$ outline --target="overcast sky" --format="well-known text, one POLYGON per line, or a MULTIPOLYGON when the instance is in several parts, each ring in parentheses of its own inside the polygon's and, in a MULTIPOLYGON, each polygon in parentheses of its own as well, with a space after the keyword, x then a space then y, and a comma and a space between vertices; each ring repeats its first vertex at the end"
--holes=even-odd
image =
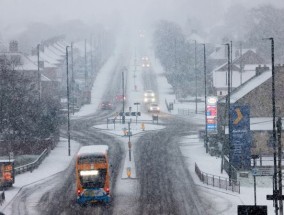
POLYGON ((82 20, 88 24, 97 23, 103 23, 110 24, 114 20, 123 20, 135 25, 135 24, 148 23, 162 18, 176 21, 183 25, 187 18, 195 17, 195 19, 206 25, 213 25, 221 20, 227 8, 233 4, 237 3, 241 3, 249 7, 256 6, 262 3, 270 3, 279 7, 284 7, 284 0, 0 0, 0 32, 7 27, 16 26, 14 30, 20 31, 20 27, 30 22, 58 23, 73 19, 78 19, 82 20))

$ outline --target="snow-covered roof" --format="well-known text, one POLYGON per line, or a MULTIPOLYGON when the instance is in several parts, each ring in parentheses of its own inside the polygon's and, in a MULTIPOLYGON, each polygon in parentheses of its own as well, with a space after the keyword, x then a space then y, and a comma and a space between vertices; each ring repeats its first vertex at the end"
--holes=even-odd
POLYGON ((108 146, 106 145, 91 145, 87 146, 82 146, 79 151, 77 155, 79 156, 93 154, 106 154, 108 150, 108 146))
MULTIPOLYGON (((272 74, 271 70, 269 70, 267 71, 262 73, 262 74, 255 76, 249 80, 239 87, 233 90, 230 97, 230 103, 234 103, 251 91, 266 81, 270 78, 272 74)), ((226 102, 226 98, 224 98, 220 100, 219 103, 224 103, 226 102)))
MULTIPOLYGON (((18 65, 15 65, 15 70, 29 71, 36 70, 38 69, 37 65, 28 57, 22 53, 20 52, 10 53, 12 52, 2 52, 4 53, 0 53, 0 55, 4 57, 4 56, 8 58, 8 59, 15 58, 19 58, 19 63, 18 65)), ((15 63, 17 64, 17 62, 15 63)))

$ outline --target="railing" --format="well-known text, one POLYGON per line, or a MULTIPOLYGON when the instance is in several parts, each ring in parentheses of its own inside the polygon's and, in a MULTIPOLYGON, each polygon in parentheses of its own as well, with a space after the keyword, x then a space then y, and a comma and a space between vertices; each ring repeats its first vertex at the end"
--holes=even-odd
POLYGON ((205 184, 209 185, 223 189, 229 190, 233 192, 237 192, 240 193, 240 182, 232 179, 230 181, 229 179, 218 176, 217 176, 202 172, 199 168, 195 162, 195 171, 200 180, 205 184))
MULTIPOLYGON (((114 120, 112 117, 112 119, 108 118, 107 121, 107 126, 112 124, 113 126, 114 122, 116 124, 120 124, 122 123, 122 119, 119 118, 114 120)), ((150 123, 155 124, 153 123, 157 120, 150 119, 152 120, 142 120, 138 119, 137 122, 138 123, 150 123)), ((133 124, 137 123, 136 122, 136 119, 125 119, 125 123, 128 124, 126 123, 131 122, 133 124)), ((156 124, 161 124, 160 122, 156 124)))
POLYGON ((238 171, 233 167, 235 166, 231 165, 231 169, 230 168, 229 164, 230 165, 228 158, 226 157, 228 156, 224 156, 224 164, 223 162, 224 166, 224 170, 225 170, 229 176, 230 173, 229 172, 231 171, 231 177, 233 180, 237 180, 238 176, 237 178, 238 171))
POLYGON ((41 154, 35 161, 28 164, 17 167, 15 167, 15 175, 20 174, 27 171, 31 171, 31 172, 40 165, 44 158, 48 155, 49 151, 49 149, 45 149, 41 154))

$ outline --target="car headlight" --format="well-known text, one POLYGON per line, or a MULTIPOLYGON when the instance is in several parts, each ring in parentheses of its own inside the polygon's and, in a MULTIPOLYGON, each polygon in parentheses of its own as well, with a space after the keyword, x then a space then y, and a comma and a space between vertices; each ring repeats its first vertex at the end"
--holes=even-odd
POLYGON ((147 98, 145 98, 144 101, 147 102, 147 98))
POLYGON ((158 108, 157 106, 157 110, 160 110, 159 106, 158 108))
POLYGON ((148 65, 147 63, 147 67, 150 67, 149 63, 148 65))
POLYGON ((146 92, 144 95, 145 96, 147 96, 146 92))
POLYGON ((150 106, 150 110, 153 110, 152 106, 151 108, 150 106))
POLYGON ((152 92, 151 96, 155 96, 154 92, 153 94, 152 92))
POLYGON ((155 100, 155 98, 152 98, 152 102, 156 101, 155 100))

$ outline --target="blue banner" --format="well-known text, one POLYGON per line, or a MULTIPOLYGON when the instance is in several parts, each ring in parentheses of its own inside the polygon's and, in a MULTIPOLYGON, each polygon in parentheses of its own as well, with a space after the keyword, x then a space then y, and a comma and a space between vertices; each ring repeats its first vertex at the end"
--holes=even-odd
POLYGON ((240 169, 250 169, 251 165, 251 143, 250 120, 250 110, 249 106, 245 105, 232 105, 230 108, 230 115, 231 115, 229 127, 230 137, 230 146, 229 144, 230 150, 230 162, 235 168, 240 169))

